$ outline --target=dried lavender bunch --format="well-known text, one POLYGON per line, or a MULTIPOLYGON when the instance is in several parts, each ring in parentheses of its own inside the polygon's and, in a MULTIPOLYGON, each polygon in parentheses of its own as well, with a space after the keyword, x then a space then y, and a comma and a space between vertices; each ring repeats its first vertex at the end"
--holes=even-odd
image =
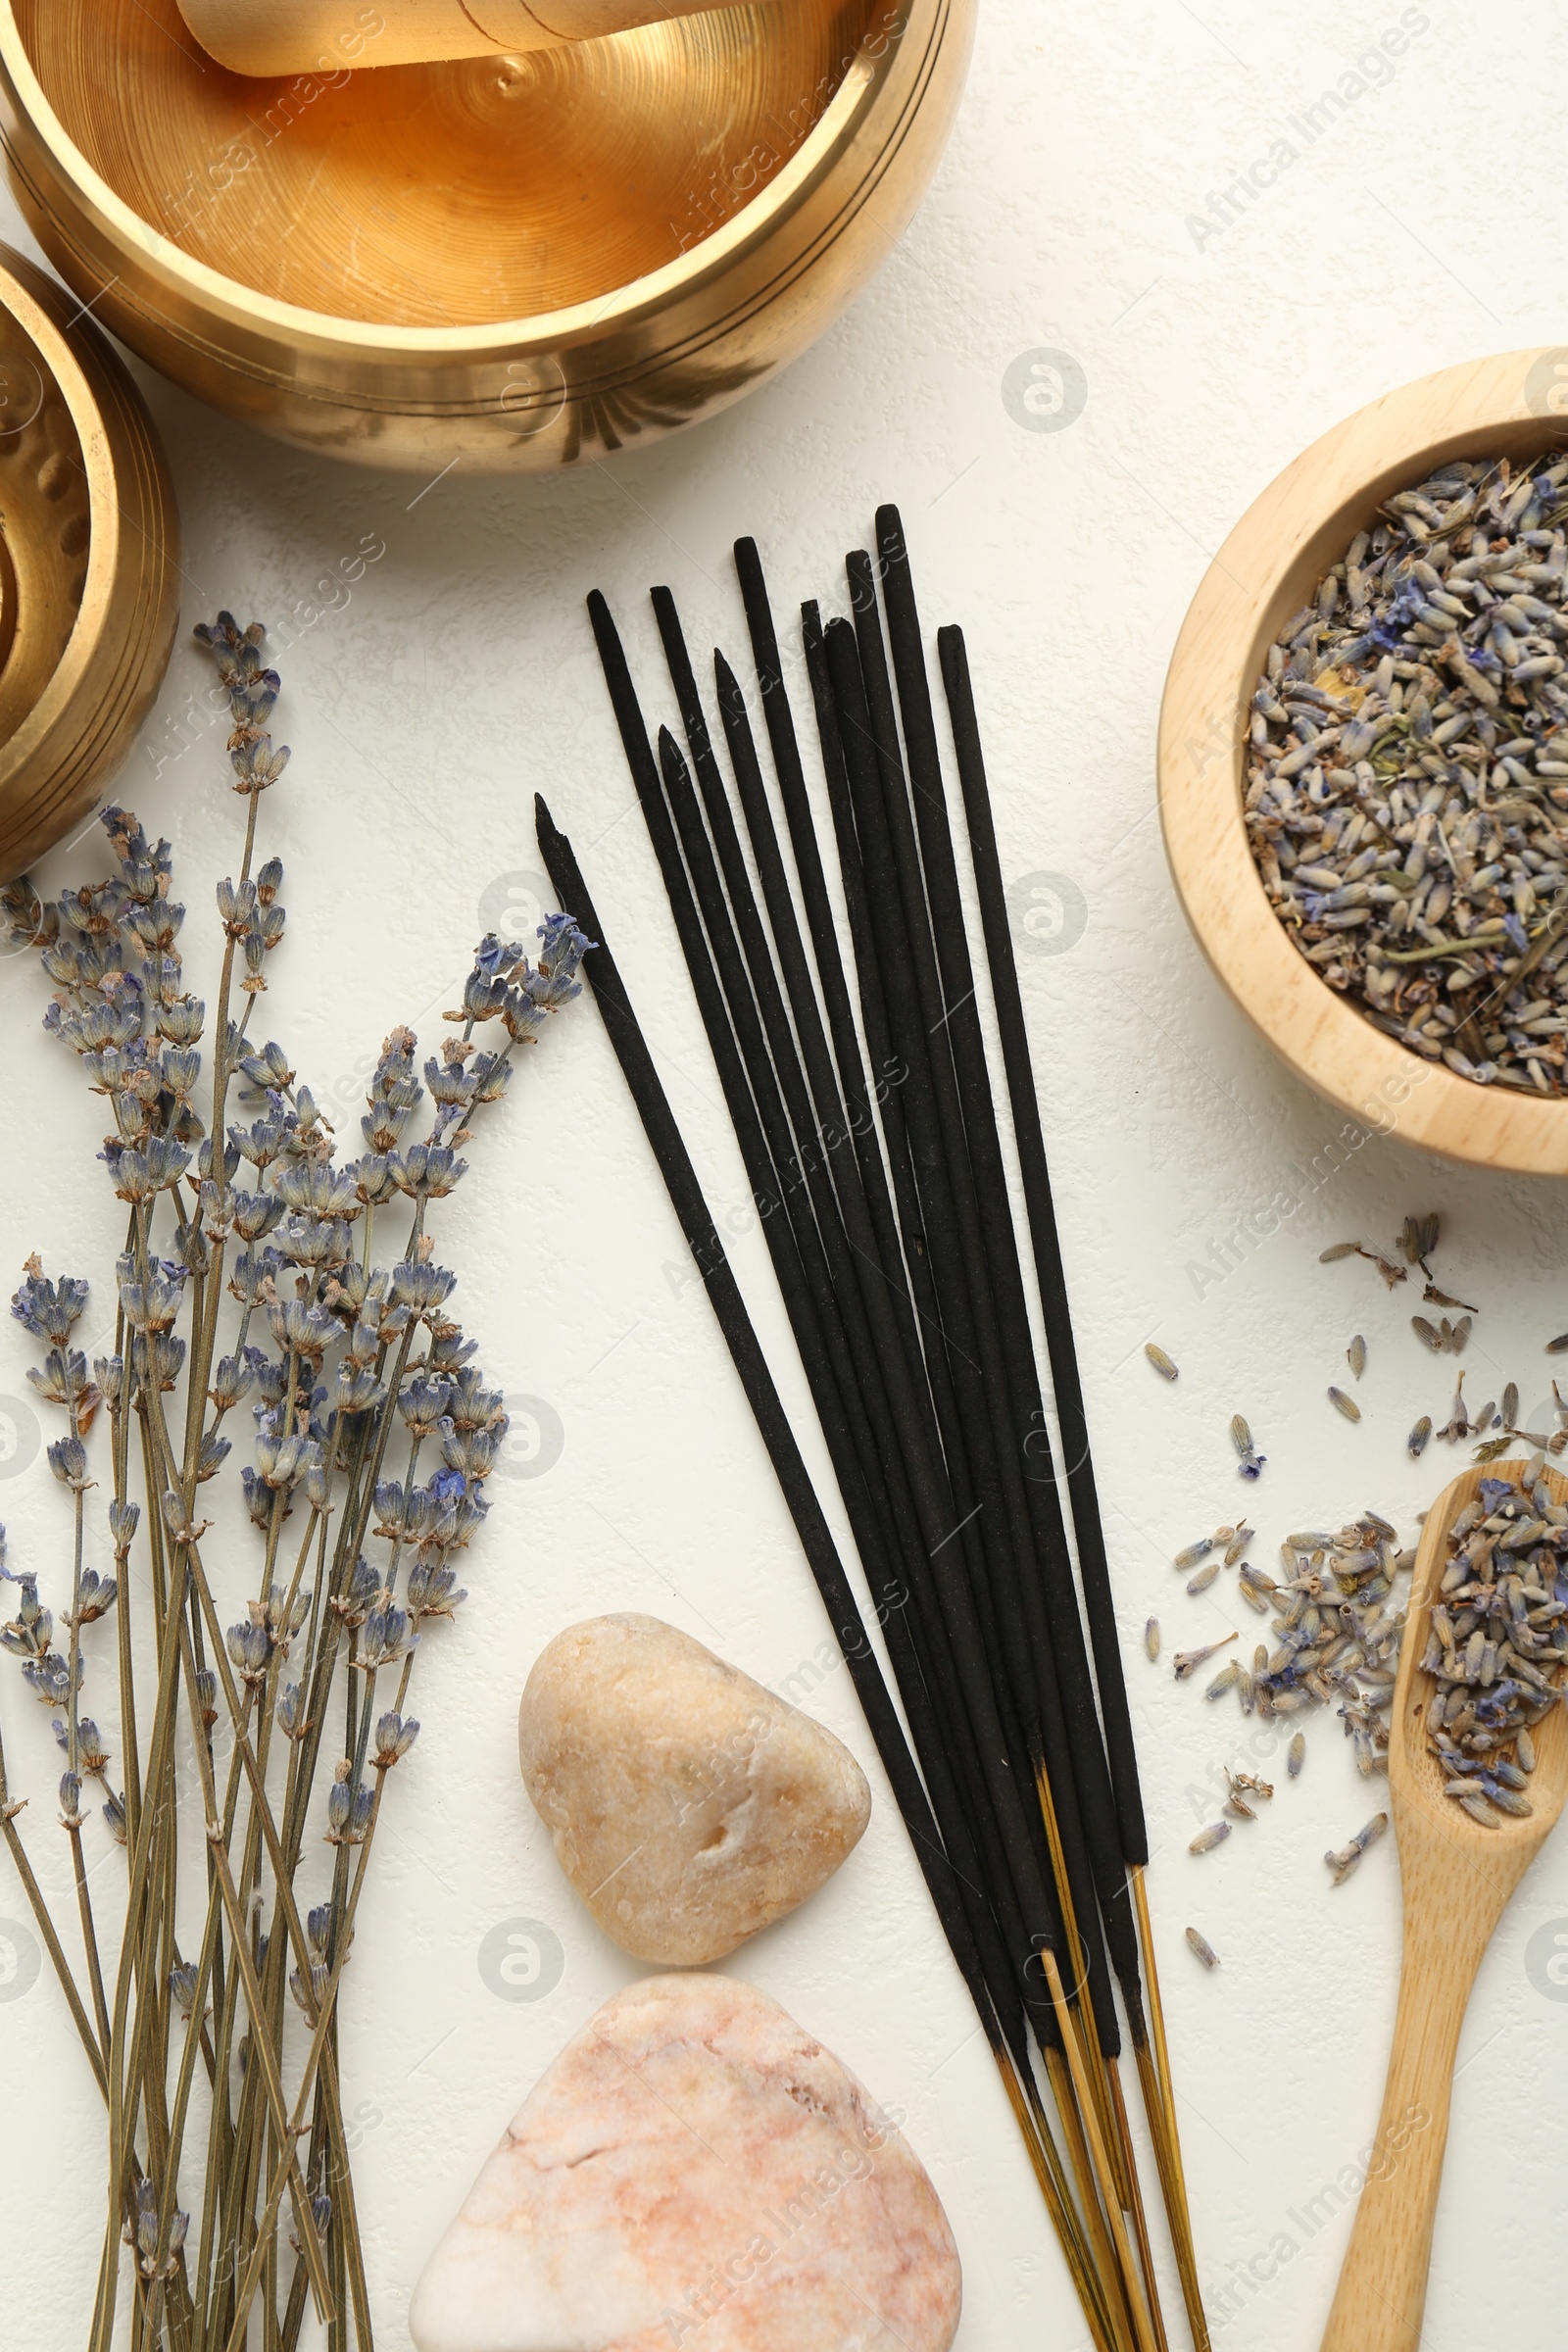
POLYGON ((52 1717, 65 1759, 60 1815, 72 1848, 85 1993, 30 1869, 0 1745, 0 1823, 109 2110, 108 2226, 88 2352, 110 2352, 123 2267, 130 2278, 137 2347, 218 2352, 246 2343, 258 2297, 270 2351, 292 2352, 312 2295, 335 2352, 372 2341, 337 2076, 336 2000, 387 1781, 419 1736, 406 1703, 422 1636, 464 1602, 457 1565, 488 1510, 485 1488, 509 1423, 452 1308, 457 1277, 435 1260, 430 1212, 468 1173, 459 1151, 513 1079, 515 1056, 575 995, 585 941, 568 915, 548 917, 533 963, 520 943, 483 940, 440 1053, 418 1068, 413 1032, 393 1029, 370 1082, 361 1153, 349 1159, 280 1046, 246 1038, 284 922, 279 859, 254 867, 259 802, 290 758, 266 731, 280 686, 263 658, 264 631, 223 614, 198 632, 229 693, 234 788, 247 804, 241 871, 217 886, 223 953, 210 1067, 203 1068, 206 1006, 184 984, 171 851, 118 808, 104 812, 115 871, 46 906, 24 880, 4 894, 13 936, 33 945, 57 993, 46 1018, 114 1115, 101 1158, 125 1215, 112 1351, 91 1365, 73 1344, 88 1286, 28 1260, 12 1310, 43 1349, 28 1378, 67 1422, 49 1464, 72 1499, 71 1607, 56 1622, 32 1570, 0 1568, 20 1596, 0 1641, 52 1717), (126 1849, 127 1898, 122 1941, 105 1968, 83 1856, 85 1782, 97 1782, 107 1833, 126 1849), (201 1491, 223 1473, 245 1406, 255 1427, 236 1482, 258 1549, 253 1570, 214 1544, 201 1491), (113 1614, 118 1641, 104 1735, 83 1708, 90 1675, 111 1679, 90 1629, 113 1614), (197 1943, 182 1945, 175 1910, 194 1854, 197 1943), (132 1562, 146 1558, 151 1622, 131 1624, 132 1562), (179 1802, 180 1768, 194 1762, 200 1811, 179 1802), (102 1523, 114 1573, 88 1563, 102 1523), (315 1800, 329 1723, 334 1727, 323 1802, 315 1800), (204 2121, 205 2161, 186 2152, 204 2121))
POLYGON ((1402 1044, 1475 1081, 1562 1093, 1568 1021, 1568 458, 1551 450, 1528 465, 1448 462, 1416 488, 1391 497, 1273 645, 1252 702, 1247 814, 1248 834, 1270 900, 1296 945, 1326 980, 1402 1044))
POLYGON ((1496 1828, 1500 1814, 1529 1815, 1533 1810, 1525 1791, 1537 1761, 1532 1729, 1560 1701, 1568 1675, 1568 1510, 1554 1498, 1539 1454, 1510 1477, 1488 1477, 1448 1531, 1446 1561, 1420 1668, 1436 1680, 1426 1722, 1429 1742, 1447 1781, 1446 1792, 1482 1826, 1496 1828))

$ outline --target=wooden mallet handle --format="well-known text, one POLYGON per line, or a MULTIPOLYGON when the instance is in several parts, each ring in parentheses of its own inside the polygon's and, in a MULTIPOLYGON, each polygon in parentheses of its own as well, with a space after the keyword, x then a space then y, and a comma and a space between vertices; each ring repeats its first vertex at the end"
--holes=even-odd
POLYGON ((178 0, 187 26, 213 58, 231 71, 253 76, 292 75, 518 53, 605 35, 674 17, 702 13, 718 0, 178 0))

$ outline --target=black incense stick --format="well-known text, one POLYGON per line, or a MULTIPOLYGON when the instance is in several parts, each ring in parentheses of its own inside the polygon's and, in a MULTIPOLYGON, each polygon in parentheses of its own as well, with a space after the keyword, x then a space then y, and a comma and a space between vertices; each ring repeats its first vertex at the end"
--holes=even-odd
POLYGON ((938 641, 952 723, 1020 1164, 1084 1591, 1125 1857, 1130 1865, 1146 1866, 1149 1855, 1139 1775, 1075 1342, 1036 1089, 966 651, 961 629, 942 628, 938 641))
POLYGON ((1143 1880, 1148 1844, 1136 1755, 1065 1278, 965 644, 959 628, 941 629, 938 640, 1023 1181, 1037 1279, 1066 1465, 1073 1520, 1124 1858, 1130 1870, 1139 1942, 1148 1976, 1154 2063, 1133 2018, 1139 2064, 1189 2320, 1199 2352, 1209 2347, 1179 2142, 1153 1947, 1143 1880))
POLYGON ((857 1041, 844 1094, 828 1042, 766 794, 742 689, 721 654, 715 654, 715 685, 725 736, 790 1008, 809 1083, 817 1128, 825 1149, 831 1152, 852 1143, 872 1234, 874 1276, 889 1287, 912 1379, 923 1383, 925 1367, 917 1320, 857 1041))
MULTIPOLYGON (((898 511, 883 507, 877 517, 883 579, 912 797, 957 1094, 960 1099, 1013 1418, 1015 1463, 1031 1520, 1042 1576, 1087 1845, 1107 1939, 1137 2039, 1145 2031, 1136 1935, 1123 1865, 1113 1788, 1097 1712, 1035 1361, 1013 1218, 990 1080, 936 737, 922 638, 898 511)), ((869 576, 852 557, 852 583, 859 605, 870 595, 869 576)))
MULTIPOLYGON (((1055 1940, 1052 1916, 1015 1784, 1007 1773, 1005 1743, 995 1714, 994 1694, 962 1582, 942 1555, 950 1529, 934 1492, 924 1492, 925 1525, 917 1532, 906 1521, 910 1500, 900 1476, 896 1435, 852 1271, 842 1257, 832 1209, 824 1207, 814 1234, 803 1215, 796 1231, 809 1252, 824 1249, 813 1280, 827 1336, 848 1348, 861 1400, 874 1425, 877 1449, 904 1557, 920 1592, 927 1588, 921 1542, 932 1546, 931 1579, 1021 1912, 1020 1967, 1032 1945, 1055 1940)), ((667 735, 661 740, 664 780, 710 948, 775 1163, 788 1130, 776 1070, 769 1068, 758 1011, 685 764, 667 735)), ((703 953, 690 901, 678 885, 670 888, 672 907, 695 983, 703 953)), ((777 1061, 788 1072, 788 1040, 774 1039, 777 1061)), ((712 1004, 711 988, 699 985, 700 1002, 712 1004)), ((811 1154, 797 1132, 797 1148, 808 1162, 811 1154)), ((721 1046, 710 1025, 710 1043, 721 1046)))
POLYGON ((894 1043, 911 1070, 904 1097, 945 1327, 956 1336, 966 1360, 956 1369, 966 1445, 983 1507, 979 1524, 992 1571, 993 1603, 1000 1631, 992 1658, 1012 1687, 1015 1708, 1028 1738, 1031 1777, 1047 1776, 1056 1806, 1056 1826, 1080 1941, 1089 1964, 1088 1991, 1102 2051, 1112 2054, 1120 2044, 1116 2014, 1103 1968, 1095 1890, 1078 1815, 1072 1759, 1056 1686, 1055 1661, 1042 1610, 1022 1486, 1008 1442, 1006 1385, 990 1294, 929 933, 920 941, 926 906, 896 751, 866 707, 855 632, 836 621, 826 635, 873 916, 866 952, 874 953, 894 1021, 894 1043))
MULTIPOLYGON (((836 1352, 818 1318, 823 1295, 806 1276, 799 1248, 805 1212, 770 1154, 713 973, 702 949, 702 935, 631 682, 608 606, 591 599, 592 617, 622 736, 676 918, 676 924, 752 1184, 760 1201, 775 1204, 763 1214, 763 1229, 857 1541, 870 1580, 910 1718, 941 1684, 926 1664, 907 1650, 914 1627, 906 1624, 902 1604, 908 1594, 885 1556, 882 1532, 890 1515, 861 1422, 858 1451, 848 1416, 858 1415, 860 1400, 852 1384, 836 1377, 845 1352, 841 1343, 836 1352)), ((1016 1915, 1005 1877, 999 1887, 994 1868, 986 1877, 1000 1896, 1007 1946, 1017 1957, 1005 1965, 1042 2036, 1053 2039, 1054 2024, 1037 1982, 1024 1977, 1023 1960, 1042 1932, 1038 1918, 1031 1929, 1016 1915)), ((949 1850, 964 1882, 982 1877, 972 1855, 963 1809, 955 1801, 938 1803, 949 1850)), ((947 1785, 949 1748, 918 1741, 935 1802, 947 1785)), ((971 1799, 984 1786, 977 1768, 971 1767, 971 1799)), ((981 1813, 975 1826, 983 1836, 989 1829, 989 1814, 981 1813)), ((985 1937, 985 1922, 975 1919, 976 1933, 985 1937)))
MULTIPOLYGON (((760 564, 751 541, 735 549, 767 737, 812 955, 808 958, 739 681, 715 656, 718 738, 710 728, 671 597, 656 589, 654 602, 690 761, 665 731, 657 760, 608 606, 589 604, 612 702, 786 1309, 888 1647, 909 1733, 894 1786, 950 1939, 986 2030, 1102 2352, 1164 2347, 1157 2303, 1147 2303, 1119 2208, 1131 2215, 1151 2300, 1153 2271, 1114 2061, 1120 2038, 1110 1967, 1122 1984, 1159 2165, 1195 2334, 1203 2335, 1154 1978, 1152 2046, 1145 2023, 1138 1947, 1151 1967, 1136 1765, 1040 1126, 972 708, 954 721, 1044 1314, 1079 1566, 1075 1577, 1045 1410, 966 926, 917 611, 897 511, 877 515, 886 643, 871 558, 849 559, 854 626, 804 613, 804 641, 856 969, 863 1054, 760 564), (1044 2054, 1082 2204, 1074 2204, 1031 2073, 1025 2017, 1044 2054), (1092 2018, 1102 2071, 1085 2059, 1074 2003, 1092 2018), (1012 988, 997 979, 999 915, 1012 988), (742 847, 731 791, 744 816, 757 881, 742 847), (1086 1972, 1064 1985, 1058 1954, 1086 1972)), ((716 1249, 723 1278, 708 1285, 739 1369, 735 1313, 760 1350, 612 961, 605 993, 586 962, 646 1127, 704 1275, 716 1249), (646 1067, 616 1035, 629 1021, 646 1067)), ((765 1412, 783 1416, 764 1364, 765 1393, 748 1391, 827 1605, 848 1596, 847 1641, 866 1644, 865 1630, 800 1457, 775 1453, 765 1412)), ((893 1701, 867 1643, 868 1723, 882 1750, 893 1701)), ((576 865, 542 810, 540 848, 576 865)), ((586 906, 582 883, 550 866, 564 894, 586 906)), ((941 640, 950 707, 956 674, 948 631, 941 640)))
MULTIPOLYGON (((906 940, 914 960, 933 1071, 946 1107, 960 1106, 964 1153, 950 1152, 960 1218, 974 1222, 983 1247, 979 1324, 1017 1563, 1036 1648, 1045 1770, 1040 1801, 1055 1836, 1077 1934, 1090 1965, 1102 1958, 1102 1924, 1124 1994, 1142 2077, 1149 2058, 1133 1889, 1129 1886, 1042 1400, 948 812, 917 610, 898 511, 885 507, 877 515, 882 584, 907 767, 900 763, 872 566, 864 553, 846 560, 858 637, 903 891, 906 940), (1020 1503, 1031 1524, 1035 1552, 1017 1527, 1020 1503)), ((1103 2032, 1106 2014, 1115 2019, 1107 1983, 1090 1977, 1103 2058, 1107 2138, 1120 2152, 1118 2191, 1132 2215, 1147 2278, 1152 2259, 1114 2061, 1120 2042, 1103 2032)), ((972 1248, 964 1252, 973 1282, 979 1261, 972 1248)))

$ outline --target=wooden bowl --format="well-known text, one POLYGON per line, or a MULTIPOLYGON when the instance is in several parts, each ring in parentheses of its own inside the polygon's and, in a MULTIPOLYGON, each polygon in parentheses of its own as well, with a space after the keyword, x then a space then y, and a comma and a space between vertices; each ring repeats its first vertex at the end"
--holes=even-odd
POLYGON ((9 880, 90 814, 102 785, 116 773, 160 688, 172 652, 178 608, 178 519, 164 459, 143 403, 124 367, 74 299, 24 258, 0 246, 0 880, 9 880))
POLYGON ((1257 499, 1228 537, 1200 585, 1172 656, 1161 710, 1158 759, 1160 806, 1167 855, 1184 910, 1213 970, 1265 1038, 1303 1079, 1359 1122, 1452 1158, 1534 1175, 1568 1173, 1568 1102, 1481 1086, 1423 1058, 1385 1034, 1325 983, 1294 947, 1268 901, 1244 830, 1243 806, 1250 704, 1270 643, 1388 495, 1420 482, 1444 460, 1529 456, 1568 437, 1568 349, 1513 352, 1446 369, 1408 384, 1352 415, 1309 447, 1257 499))
MULTIPOLYGON (((277 82, 233 76, 198 51, 173 0, 0 0, 0 130, 17 198, 52 263, 130 348, 203 399, 296 444, 431 475, 460 460, 481 470, 542 470, 689 423, 751 388, 819 336, 886 257, 929 180, 957 107, 977 0, 768 0, 514 58, 351 72, 374 55, 370 35, 346 30, 340 70, 277 82)), ((375 11, 347 7, 344 25, 373 24, 375 11)))

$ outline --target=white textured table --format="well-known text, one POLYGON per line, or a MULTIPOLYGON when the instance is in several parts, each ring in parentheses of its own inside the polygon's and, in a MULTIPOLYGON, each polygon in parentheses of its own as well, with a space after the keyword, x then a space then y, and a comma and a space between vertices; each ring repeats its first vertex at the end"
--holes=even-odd
MULTIPOLYGON (((1446 1169, 1342 1126, 1284 1073, 1215 990, 1171 899, 1154 811, 1152 742, 1165 661, 1194 582, 1236 514, 1306 439, 1389 385, 1476 353, 1562 338, 1568 160, 1559 134, 1568 29, 1554 5, 1293 10, 1278 0, 1106 0, 1072 12, 989 0, 956 139, 913 230, 849 317, 786 376, 702 431, 539 486, 381 478, 271 448, 144 375, 171 450, 187 534, 184 630, 224 604, 279 632, 293 767, 262 811, 290 911, 266 1018, 335 1113, 351 1120, 382 1034, 409 1018, 430 1044, 476 932, 536 888, 530 795, 543 787, 580 850, 809 1455, 827 1475, 598 673, 581 599, 601 584, 624 620, 650 709, 665 714, 645 588, 670 582, 696 647, 745 648, 728 544, 758 535, 780 611, 835 589, 881 498, 903 503, 926 619, 969 628, 1007 872, 1040 951, 1022 957, 1157 1851, 1152 1876, 1200 2255, 1219 2342, 1288 2352, 1316 2346, 1378 2106, 1399 1942, 1392 1842, 1336 1893, 1320 1857, 1375 1809, 1331 1718, 1311 1721, 1306 1775, 1213 1857, 1187 1857, 1224 1759, 1283 1760, 1141 1654, 1142 1621, 1157 1608, 1171 1651, 1234 1622, 1183 1592, 1170 1553, 1250 1502, 1265 1563, 1285 1531, 1376 1507, 1407 1527, 1458 1461, 1441 1445, 1412 1466, 1402 1437, 1450 1388, 1370 1268, 1315 1261, 1342 1235, 1390 1242, 1407 1208, 1446 1212, 1441 1280, 1479 1305, 1470 1386, 1547 1397, 1545 1339, 1568 1323, 1563 1193, 1446 1169), (1323 1400, 1355 1329, 1370 1343, 1356 1430, 1323 1400), (1088 403, 1063 430, 1034 360, 1070 354, 1088 403), (1254 1494, 1238 1482, 1225 1424, 1243 1408, 1270 1460, 1254 1494), (386 549, 337 611, 319 612, 320 578, 375 543, 386 549), (1155 1333, 1182 1363, 1180 1386, 1161 1387, 1139 1352, 1155 1333), (1208 1977, 1181 1941, 1193 1920, 1223 1955, 1208 1977)), ((617 1607, 663 1614, 775 1688, 827 1649, 816 1594, 596 1016, 582 1007, 527 1070, 444 1224, 491 1372, 537 1413, 466 1569, 473 1601, 421 1664, 423 1740, 395 1783, 346 1994, 344 2067, 380 2344, 399 2352, 414 2276, 519 2094, 603 1998, 638 1972, 601 1938, 563 1882, 516 1781, 513 1709, 532 1656, 573 1618, 617 1607), (549 1966, 533 1985, 513 1923, 540 1926, 549 1966)), ((826 1672, 808 1699, 872 1772, 878 1810, 862 1848, 823 1894, 734 1961, 898 2106, 949 2207, 966 2269, 961 2352, 1079 2346, 1086 2336, 1006 2111, 842 1671, 826 1672)), ((1568 2112, 1568 1848, 1558 1841, 1529 1878, 1484 1969, 1462 2047, 1453 2128, 1472 2187, 1440 2215, 1427 2352, 1553 2329, 1556 2292, 1541 2226, 1561 2211, 1568 2112)), ((48 1973, 28 1986, 25 1943, 0 1990, 0 2197, 8 2348, 72 2352, 83 2341, 98 2241, 101 2116, 48 1973)), ((0 964, 6 1129, 5 1291, 31 1247, 110 1289, 100 1107, 38 1027, 42 980, 17 959, 0 964)), ((184 644, 119 796, 174 840, 196 973, 211 959, 211 880, 233 866, 237 826, 217 731, 180 732, 205 671, 184 644)), ((0 1478, 13 1567, 61 1559, 60 1497, 14 1400, 0 1478)), ((60 1885, 48 1725, 7 1666, 0 1700, 34 1852, 60 1885)), ((24 1396, 24 1336, 5 1323, 0 1392, 24 1396)), ((100 869, 93 843, 49 863, 49 884, 100 869)), ((24 1908, 6 1865, 0 1917, 24 1908)))

